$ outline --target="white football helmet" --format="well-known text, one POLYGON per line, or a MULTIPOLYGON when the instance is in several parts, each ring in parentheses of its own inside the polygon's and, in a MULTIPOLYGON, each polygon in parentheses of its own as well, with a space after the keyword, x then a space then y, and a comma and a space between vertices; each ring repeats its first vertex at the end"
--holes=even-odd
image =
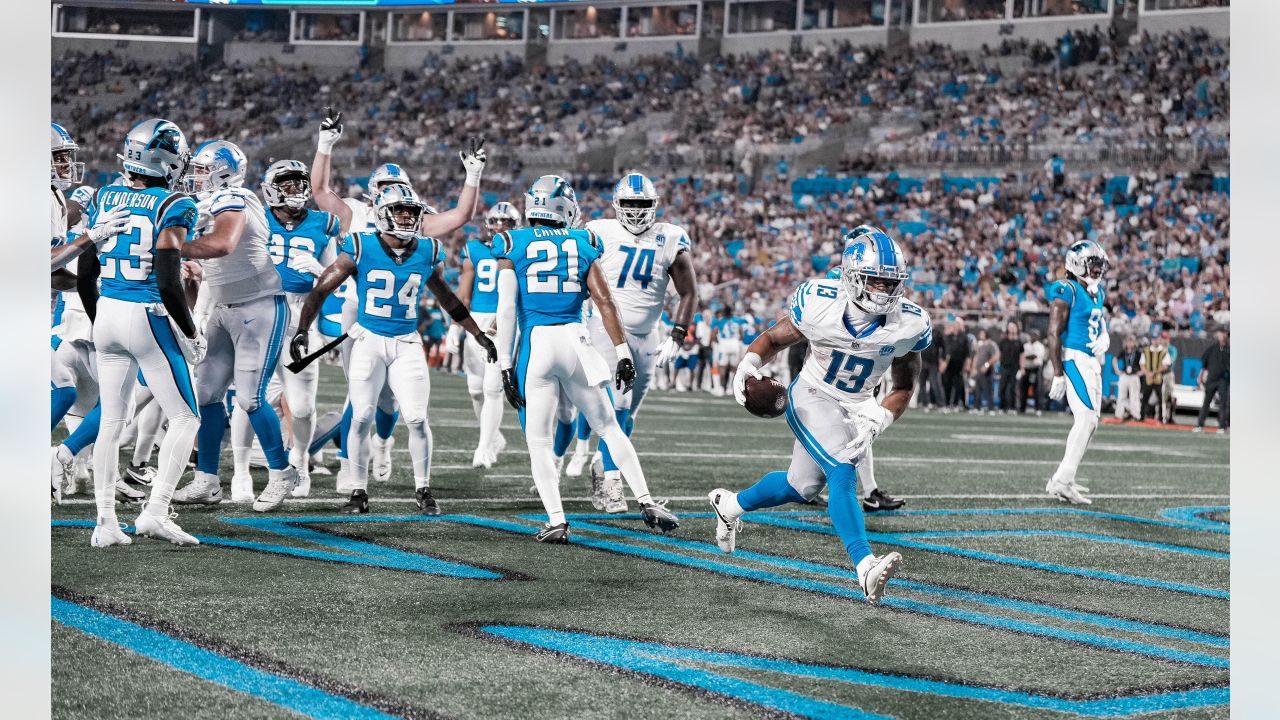
POLYGON ((70 134, 63 127, 56 123, 51 123, 51 184, 61 190, 65 190, 83 181, 85 164, 77 161, 78 146, 70 134))
POLYGON ((266 204, 271 207, 288 207, 295 210, 303 208, 312 197, 311 181, 307 166, 300 161, 288 159, 278 161, 270 166, 264 175, 261 189, 266 204), (289 193, 281 186, 285 183, 290 183, 293 192, 289 193))
POLYGON ((886 314, 895 309, 904 294, 909 273, 905 256, 897 242, 881 229, 866 225, 855 228, 846 235, 841 267, 841 279, 852 303, 863 311, 874 314, 886 314))
POLYGON ((138 123, 127 133, 123 147, 123 153, 118 156, 125 172, 130 174, 164 179, 166 188, 172 188, 182 180, 185 175, 191 156, 186 138, 178 126, 170 121, 158 118, 151 118, 138 123))
POLYGON ((487 211, 484 220, 485 228, 494 233, 507 229, 511 229, 519 226, 522 219, 520 214, 512 204, 505 201, 500 201, 487 211), (502 228, 497 225, 503 222, 510 223, 510 228, 502 228))
POLYGON ((645 176, 639 173, 629 173, 618 181, 614 189, 612 205, 615 211, 615 217, 622 226, 637 236, 649 229, 655 223, 659 197, 654 184, 645 176))
POLYGON ((531 225, 535 221, 566 227, 576 227, 580 211, 573 188, 564 178, 556 175, 543 175, 536 180, 526 192, 525 203, 525 218, 531 225))
POLYGON ((1074 243, 1067 252, 1065 269, 1086 285, 1091 292, 1096 289, 1109 266, 1109 259, 1105 250, 1096 242, 1089 240, 1074 243))
POLYGON ((395 183, 382 188, 374 199, 374 224, 380 232, 392 235, 402 240, 411 240, 416 236, 420 220, 424 212, 434 214, 409 185, 401 183, 395 183), (407 224, 397 223, 394 214, 394 209, 408 205, 413 215, 412 221, 407 224))
POLYGON ((196 148, 190 162, 190 173, 184 177, 185 191, 203 199, 222 188, 243 186, 247 167, 247 159, 242 151, 233 143, 223 140, 205 141, 196 148))
POLYGON ((368 191, 365 196, 371 202, 375 202, 382 188, 386 185, 400 183, 412 186, 411 178, 398 164, 386 163, 374 169, 368 180, 368 191))

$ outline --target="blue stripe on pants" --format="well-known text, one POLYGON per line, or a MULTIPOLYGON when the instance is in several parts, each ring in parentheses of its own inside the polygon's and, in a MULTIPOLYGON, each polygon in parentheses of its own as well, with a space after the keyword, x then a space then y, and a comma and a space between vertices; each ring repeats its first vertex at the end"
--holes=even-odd
POLYGON ((1085 406, 1090 410, 1094 409, 1086 384, 1074 360, 1068 360, 1063 363, 1064 370, 1066 375, 1073 387, 1075 392, 1085 406))
POLYGON ((163 353, 169 365, 171 375, 180 394, 193 414, 199 415, 199 411, 194 390, 192 386, 190 371, 168 317, 148 313, 147 318, 153 337, 163 353))

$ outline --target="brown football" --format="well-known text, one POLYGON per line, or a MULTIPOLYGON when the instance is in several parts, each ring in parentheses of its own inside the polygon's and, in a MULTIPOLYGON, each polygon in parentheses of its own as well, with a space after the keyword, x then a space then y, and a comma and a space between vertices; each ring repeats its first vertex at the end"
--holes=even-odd
POLYGON ((784 414, 787 406, 787 394, 785 386, 771 377, 764 377, 760 379, 748 377, 745 383, 745 408, 754 415, 764 418, 775 418, 784 414))

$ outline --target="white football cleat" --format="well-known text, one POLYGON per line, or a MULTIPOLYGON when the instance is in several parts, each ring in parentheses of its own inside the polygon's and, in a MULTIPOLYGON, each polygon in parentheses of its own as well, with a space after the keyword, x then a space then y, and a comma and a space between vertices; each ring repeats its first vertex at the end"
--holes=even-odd
POLYGON ((270 479, 264 491, 253 503, 253 510, 257 512, 267 512, 277 509, 289 495, 297 483, 298 474, 296 468, 289 466, 284 470, 269 470, 270 479))
POLYGON ((196 471, 191 482, 173 493, 172 502, 178 504, 216 504, 222 501, 222 491, 218 476, 200 471, 196 471))
POLYGON ((504 435, 500 431, 496 433, 493 443, 493 451, 495 456, 505 450, 507 445, 507 441, 504 435))
POLYGON ((297 466, 297 481, 295 486, 290 493, 291 497, 296 498, 304 498, 309 496, 311 481, 309 469, 303 466, 297 466))
POLYGON ((381 482, 388 482, 392 476, 392 450, 395 443, 394 435, 384 441, 374 433, 372 440, 372 451, 371 468, 374 480, 381 482))
POLYGON ((586 452, 579 453, 575 451, 569 461, 565 470, 565 475, 569 477, 579 477, 590 459, 590 454, 586 452))
POLYGON ((1067 502, 1073 504, 1091 504, 1092 500, 1082 495, 1079 488, 1072 483, 1062 482, 1050 478, 1046 486, 1046 492, 1063 502, 1067 502))
POLYGON ((75 482, 74 458, 64 446, 60 445, 51 450, 51 499, 54 504, 61 504, 62 498, 67 481, 75 482))
POLYGON ((881 557, 874 559, 872 565, 860 579, 860 584, 869 603, 878 604, 883 596, 887 581, 895 575, 904 560, 898 552, 891 552, 881 557))
POLYGON ((494 459, 491 450, 483 448, 478 448, 473 452, 472 468, 482 468, 487 469, 491 468, 494 463, 494 459))
POLYGON ((732 494, 727 489, 719 488, 708 493, 708 499, 717 517, 716 531, 715 535, 717 544, 720 550, 727 554, 733 553, 736 548, 736 535, 742 528, 742 522, 740 518, 730 520, 723 512, 721 506, 725 497, 732 494))
POLYGON ((99 548, 117 545, 128 545, 132 544, 132 539, 121 530, 125 525, 118 523, 103 524, 99 523, 95 527, 91 537, 91 546, 99 548))
POLYGON ((593 465, 591 468, 591 482, 592 492, 591 501, 594 508, 598 511, 603 511, 608 501, 605 481, 602 473, 598 472, 597 466, 593 465))
POLYGON ((117 476, 115 482, 115 498, 118 502, 129 503, 143 502, 146 498, 146 494, 130 485, 122 478, 117 476))
POLYGON ((135 521, 135 532, 139 535, 164 540, 179 546, 190 546, 199 545, 198 539, 181 529, 174 521, 178 513, 171 512, 164 516, 156 516, 145 511, 145 506, 144 510, 135 521))
POLYGON ((247 473, 241 473, 233 476, 231 483, 231 501, 237 503, 248 503, 254 501, 254 494, 253 479, 251 475, 247 473))
POLYGON ((628 508, 624 493, 622 477, 618 475, 612 478, 606 476, 604 480, 605 492, 605 497, 604 512, 609 513, 626 513, 628 508))

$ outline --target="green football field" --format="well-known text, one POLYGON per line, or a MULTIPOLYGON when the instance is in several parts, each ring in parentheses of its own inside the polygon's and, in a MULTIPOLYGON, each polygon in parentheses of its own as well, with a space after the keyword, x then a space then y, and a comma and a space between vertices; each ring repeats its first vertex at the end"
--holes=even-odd
MULTIPOLYGON (((634 434, 652 491, 683 518, 680 528, 667 537, 647 529, 636 514, 603 516, 591 509, 588 478, 564 478, 562 485, 574 532, 571 546, 546 546, 533 541, 541 516, 514 412, 503 418, 509 447, 492 471, 469 466, 477 430, 462 379, 435 373, 431 419, 435 442, 433 485, 445 516, 416 516, 403 428, 398 433, 393 481, 370 484, 371 515, 340 516, 332 477, 315 477, 311 498, 264 516, 241 504, 179 509, 179 523, 203 542, 183 549, 144 538, 127 547, 91 549, 92 500, 81 496, 52 511, 52 704, 58 718, 442 718, 769 717, 949 719, 1060 717, 1224 718, 1228 716, 1228 448, 1221 435, 1102 425, 1080 471, 1094 498, 1093 506, 1064 506, 1042 492, 1063 448, 1070 419, 909 413, 876 443, 877 480, 888 492, 910 498, 903 512, 867 516, 874 551, 901 551, 906 563, 881 606, 869 606, 822 508, 795 506, 748 514, 735 555, 718 552, 704 495, 717 486, 740 489, 788 463, 793 439, 785 421, 754 419, 729 399, 658 392, 647 399, 634 434)), ((320 410, 338 409, 343 389, 327 366, 320 410)), ((224 456, 224 489, 230 478, 229 451, 224 456)))

